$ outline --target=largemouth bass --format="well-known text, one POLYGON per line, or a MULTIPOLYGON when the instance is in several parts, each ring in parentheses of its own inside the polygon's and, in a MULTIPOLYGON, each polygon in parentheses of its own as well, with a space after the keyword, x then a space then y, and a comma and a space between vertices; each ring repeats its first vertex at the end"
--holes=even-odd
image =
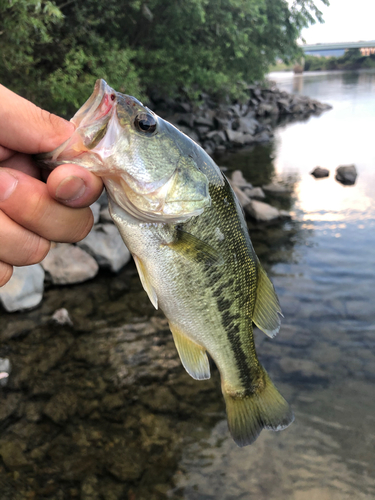
POLYGON ((293 421, 293 414, 288 404, 275 387, 257 357, 253 335, 253 322, 271 338, 279 331, 281 310, 274 288, 255 254, 239 202, 221 171, 205 151, 171 124, 159 117, 133 97, 118 93, 101 80, 96 83, 93 94, 72 119, 77 129, 71 138, 54 151, 39 157, 39 162, 51 167, 66 163, 74 163, 85 167, 102 178, 108 194, 110 213, 123 239, 133 256, 143 286, 155 308, 160 307, 166 316, 183 366, 194 379, 202 380, 210 377, 209 353, 220 371, 222 388, 226 405, 229 430, 239 447, 252 443, 263 429, 282 430, 293 421))

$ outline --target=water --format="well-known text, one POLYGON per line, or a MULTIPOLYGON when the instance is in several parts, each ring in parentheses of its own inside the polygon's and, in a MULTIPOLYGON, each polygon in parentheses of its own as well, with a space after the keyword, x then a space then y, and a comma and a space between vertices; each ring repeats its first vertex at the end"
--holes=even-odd
POLYGON ((254 445, 239 450, 228 434, 218 374, 214 368, 211 381, 193 381, 182 369, 163 315, 153 309, 141 287, 134 266, 128 266, 117 276, 103 273, 94 281, 75 287, 49 288, 40 309, 15 315, 0 313, 1 357, 11 358, 13 368, 8 386, 2 389, 0 412, 0 491, 2 500, 46 499, 117 500, 332 500, 373 499, 375 495, 375 411, 374 392, 375 370, 375 310, 373 296, 375 280, 375 162, 371 122, 375 119, 374 72, 309 74, 295 77, 287 73, 271 75, 286 90, 302 93, 332 104, 333 109, 325 114, 278 128, 273 143, 219 158, 220 164, 241 169, 250 181, 261 184, 277 179, 291 188, 291 196, 269 200, 292 213, 292 220, 266 225, 250 223, 251 235, 258 254, 275 283, 285 317, 279 335, 272 340, 257 331, 256 341, 259 357, 294 410, 296 422, 280 434, 264 430, 254 445), (343 186, 333 179, 337 165, 355 163, 359 174, 355 186, 343 186), (53 325, 49 318, 58 307, 67 307, 75 327, 53 325), (308 172, 319 165, 332 171, 328 179, 315 180, 308 172))

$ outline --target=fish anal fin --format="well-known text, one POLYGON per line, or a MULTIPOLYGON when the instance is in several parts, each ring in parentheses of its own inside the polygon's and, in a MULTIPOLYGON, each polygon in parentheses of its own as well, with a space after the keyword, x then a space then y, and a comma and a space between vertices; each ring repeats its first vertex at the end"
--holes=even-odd
POLYGON ((155 309, 158 309, 158 298, 155 290, 153 286, 151 285, 146 268, 140 259, 135 255, 133 256, 142 285, 155 309))
POLYGON ((204 380, 210 378, 210 370, 209 361, 205 349, 193 341, 188 338, 175 327, 176 326, 169 324, 179 356, 182 364, 191 377, 197 380, 204 380))
POLYGON ((258 278, 256 295, 256 299, 253 316, 253 322, 267 335, 272 338, 277 334, 280 328, 280 315, 282 316, 280 305, 273 285, 259 262, 258 263, 258 278))
POLYGON ((208 244, 204 242, 195 236, 183 230, 177 229, 177 236, 176 240, 168 244, 169 247, 180 254, 185 258, 194 262, 202 262, 207 265, 219 265, 224 263, 224 260, 218 251, 208 244))
POLYGON ((253 393, 242 395, 226 391, 224 383, 223 386, 223 393, 226 404, 228 424, 232 437, 238 446, 241 447, 251 444, 257 439, 262 429, 269 429, 275 431, 283 430, 291 424, 294 420, 294 415, 289 405, 274 385, 265 370, 262 367, 263 377, 263 386, 253 393))

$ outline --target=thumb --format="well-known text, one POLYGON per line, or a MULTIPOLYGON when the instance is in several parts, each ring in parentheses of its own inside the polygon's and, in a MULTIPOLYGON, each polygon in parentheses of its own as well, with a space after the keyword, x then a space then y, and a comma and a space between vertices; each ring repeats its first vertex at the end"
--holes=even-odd
POLYGON ((33 154, 50 151, 54 149, 70 137, 74 131, 74 126, 69 122, 38 107, 29 101, 14 93, 0 84, 0 124, 0 145, 12 150, 24 153, 33 154))

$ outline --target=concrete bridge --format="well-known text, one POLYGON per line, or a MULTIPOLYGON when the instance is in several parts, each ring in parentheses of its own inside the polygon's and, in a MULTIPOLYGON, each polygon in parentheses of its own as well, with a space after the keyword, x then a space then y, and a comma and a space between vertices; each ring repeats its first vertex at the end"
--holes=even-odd
MULTIPOLYGON (((329 43, 307 44, 299 45, 306 54, 318 55, 319 54, 324 55, 328 55, 328 53, 339 51, 342 53, 344 53, 346 49, 355 48, 362 49, 362 53, 365 55, 368 55, 364 49, 375 49, 375 40, 370 41, 345 42, 329 43)), ((372 53, 375 51, 369 50, 368 53, 372 53)))

